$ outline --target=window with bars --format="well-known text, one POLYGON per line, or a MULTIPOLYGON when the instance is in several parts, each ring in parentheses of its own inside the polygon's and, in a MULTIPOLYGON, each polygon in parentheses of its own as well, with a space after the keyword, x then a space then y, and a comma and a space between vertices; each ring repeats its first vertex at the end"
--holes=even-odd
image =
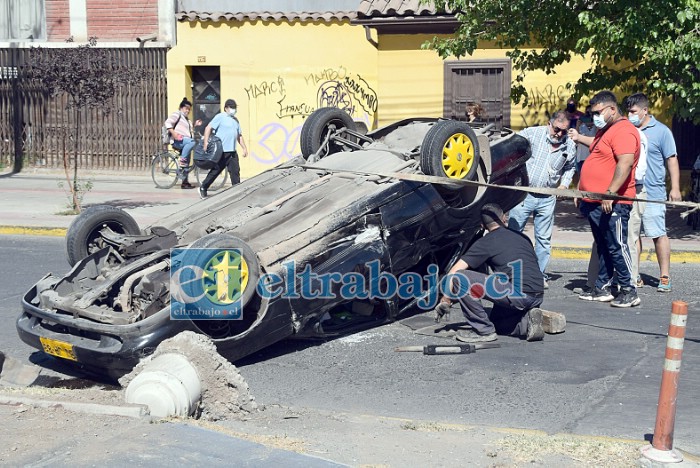
POLYGON ((497 128, 510 127, 510 100, 511 66, 510 60, 498 60, 449 61, 444 64, 444 117, 459 120, 466 120, 465 108, 467 104, 479 104, 484 110, 483 121, 495 124, 497 128))

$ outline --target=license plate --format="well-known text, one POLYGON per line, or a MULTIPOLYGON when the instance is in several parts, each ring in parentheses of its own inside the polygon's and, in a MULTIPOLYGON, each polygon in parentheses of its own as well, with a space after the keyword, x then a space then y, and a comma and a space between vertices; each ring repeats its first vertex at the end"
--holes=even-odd
POLYGON ((57 357, 74 361, 77 361, 77 358, 75 354, 73 349, 73 345, 61 341, 43 337, 40 337, 40 341, 42 345, 43 349, 46 353, 57 357))

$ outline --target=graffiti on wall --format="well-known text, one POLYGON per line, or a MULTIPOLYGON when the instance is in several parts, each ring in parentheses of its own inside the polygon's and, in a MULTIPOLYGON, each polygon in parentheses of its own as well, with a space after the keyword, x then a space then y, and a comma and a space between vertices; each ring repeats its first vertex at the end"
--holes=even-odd
POLYGON ((347 69, 343 66, 341 66, 336 69, 328 68, 316 73, 311 73, 305 76, 304 78, 307 85, 318 85, 319 82, 344 80, 348 74, 347 69))
POLYGON ((259 129, 257 145, 260 147, 260 151, 252 151, 252 156, 258 161, 265 164, 275 165, 285 160, 291 159, 298 154, 298 147, 301 131, 301 125, 295 127, 290 130, 285 125, 278 122, 271 122, 264 125, 259 129))
POLYGON ((279 94, 283 96, 285 95, 285 88, 284 81, 279 75, 276 80, 264 81, 257 83, 253 83, 246 87, 245 91, 249 100, 258 98, 262 96, 267 96, 279 94))
POLYGON ((552 113, 565 107, 566 102, 571 95, 570 89, 565 85, 560 85, 555 87, 549 84, 542 88, 528 89, 529 104, 522 114, 522 126, 525 127, 546 123, 552 113))
POLYGON ((271 97, 275 98, 274 114, 277 120, 260 126, 255 137, 251 156, 257 161, 266 165, 273 165, 292 158, 299 154, 299 142, 303 120, 317 109, 324 107, 337 107, 343 109, 357 121, 362 121, 370 129, 378 108, 378 99, 377 94, 368 81, 359 74, 348 71, 344 66, 328 68, 303 76, 303 81, 297 80, 297 86, 286 86, 287 80, 291 83, 293 79, 280 77, 249 84, 245 91, 250 104, 258 107, 258 112, 266 110, 259 107, 269 105, 267 100, 259 99, 271 97))

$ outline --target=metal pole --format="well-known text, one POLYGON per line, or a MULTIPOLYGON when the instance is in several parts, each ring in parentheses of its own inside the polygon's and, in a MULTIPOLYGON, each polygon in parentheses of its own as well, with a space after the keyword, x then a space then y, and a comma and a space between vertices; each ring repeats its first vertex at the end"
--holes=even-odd
POLYGON ((642 455, 651 460, 668 463, 682 462, 683 458, 681 454, 672 449, 680 368, 687 320, 688 308, 687 303, 675 300, 672 304, 672 313, 669 327, 664 365, 658 403, 655 429, 651 446, 642 447, 642 455))
POLYGON ((11 59, 11 73, 14 73, 14 77, 12 80, 13 124, 14 156, 13 173, 19 173, 22 168, 23 146, 22 133, 22 111, 19 88, 19 81, 21 78, 19 70, 19 63, 18 56, 20 52, 17 48, 10 49, 11 59))

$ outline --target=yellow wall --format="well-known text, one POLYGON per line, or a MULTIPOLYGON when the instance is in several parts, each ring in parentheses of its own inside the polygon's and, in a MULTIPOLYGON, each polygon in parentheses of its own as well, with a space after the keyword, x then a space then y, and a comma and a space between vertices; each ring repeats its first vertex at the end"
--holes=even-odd
POLYGON ((192 66, 219 66, 221 75, 221 99, 234 98, 238 105, 238 116, 250 151, 249 158, 241 160, 241 176, 249 177, 298 155, 300 130, 306 116, 320 106, 336 105, 349 111, 356 121, 364 121, 370 129, 376 126, 376 111, 378 104, 376 65, 376 50, 365 38, 364 30, 347 22, 317 23, 279 23, 256 21, 243 23, 178 23, 177 46, 168 53, 168 87, 169 109, 175 109, 184 94, 191 98, 191 78, 188 73, 192 66))
MULTIPOLYGON (((420 46, 434 35, 380 35, 378 67, 379 94, 381 103, 379 110, 379 125, 385 125, 400 119, 416 116, 441 117, 443 112, 444 84, 444 67, 442 59, 433 50, 421 50, 420 46)), ((566 87, 567 83, 576 81, 589 66, 585 59, 576 56, 570 63, 558 68, 556 74, 547 75, 543 72, 532 72, 527 75, 525 85, 533 102, 524 110, 521 104, 511 105, 511 127, 518 129, 533 125, 542 124, 548 120, 546 114, 564 108, 571 93, 566 87)), ((472 55, 460 60, 506 59, 506 50, 484 46, 472 55)))
MULTIPOLYGON (((379 50, 368 42, 363 27, 350 25, 348 21, 318 22, 271 22, 255 21, 242 23, 179 22, 177 44, 168 54, 168 85, 169 109, 176 109, 183 95, 191 97, 191 66, 219 66, 221 75, 221 99, 234 98, 238 104, 238 115, 250 153, 249 158, 240 160, 242 177, 249 177, 298 155, 300 130, 306 116, 320 106, 336 105, 347 109, 356 121, 364 121, 370 130, 409 117, 440 117, 443 112, 444 62, 433 50, 422 50, 421 45, 433 35, 379 35, 379 50)), ((575 81, 588 66, 583 59, 576 58, 552 75, 536 72, 528 74, 525 84, 533 102, 526 110, 519 105, 511 106, 511 126, 517 129, 546 122, 546 114, 563 107, 570 94, 565 84, 575 81)), ((503 59, 506 51, 485 45, 466 60, 503 59)))

